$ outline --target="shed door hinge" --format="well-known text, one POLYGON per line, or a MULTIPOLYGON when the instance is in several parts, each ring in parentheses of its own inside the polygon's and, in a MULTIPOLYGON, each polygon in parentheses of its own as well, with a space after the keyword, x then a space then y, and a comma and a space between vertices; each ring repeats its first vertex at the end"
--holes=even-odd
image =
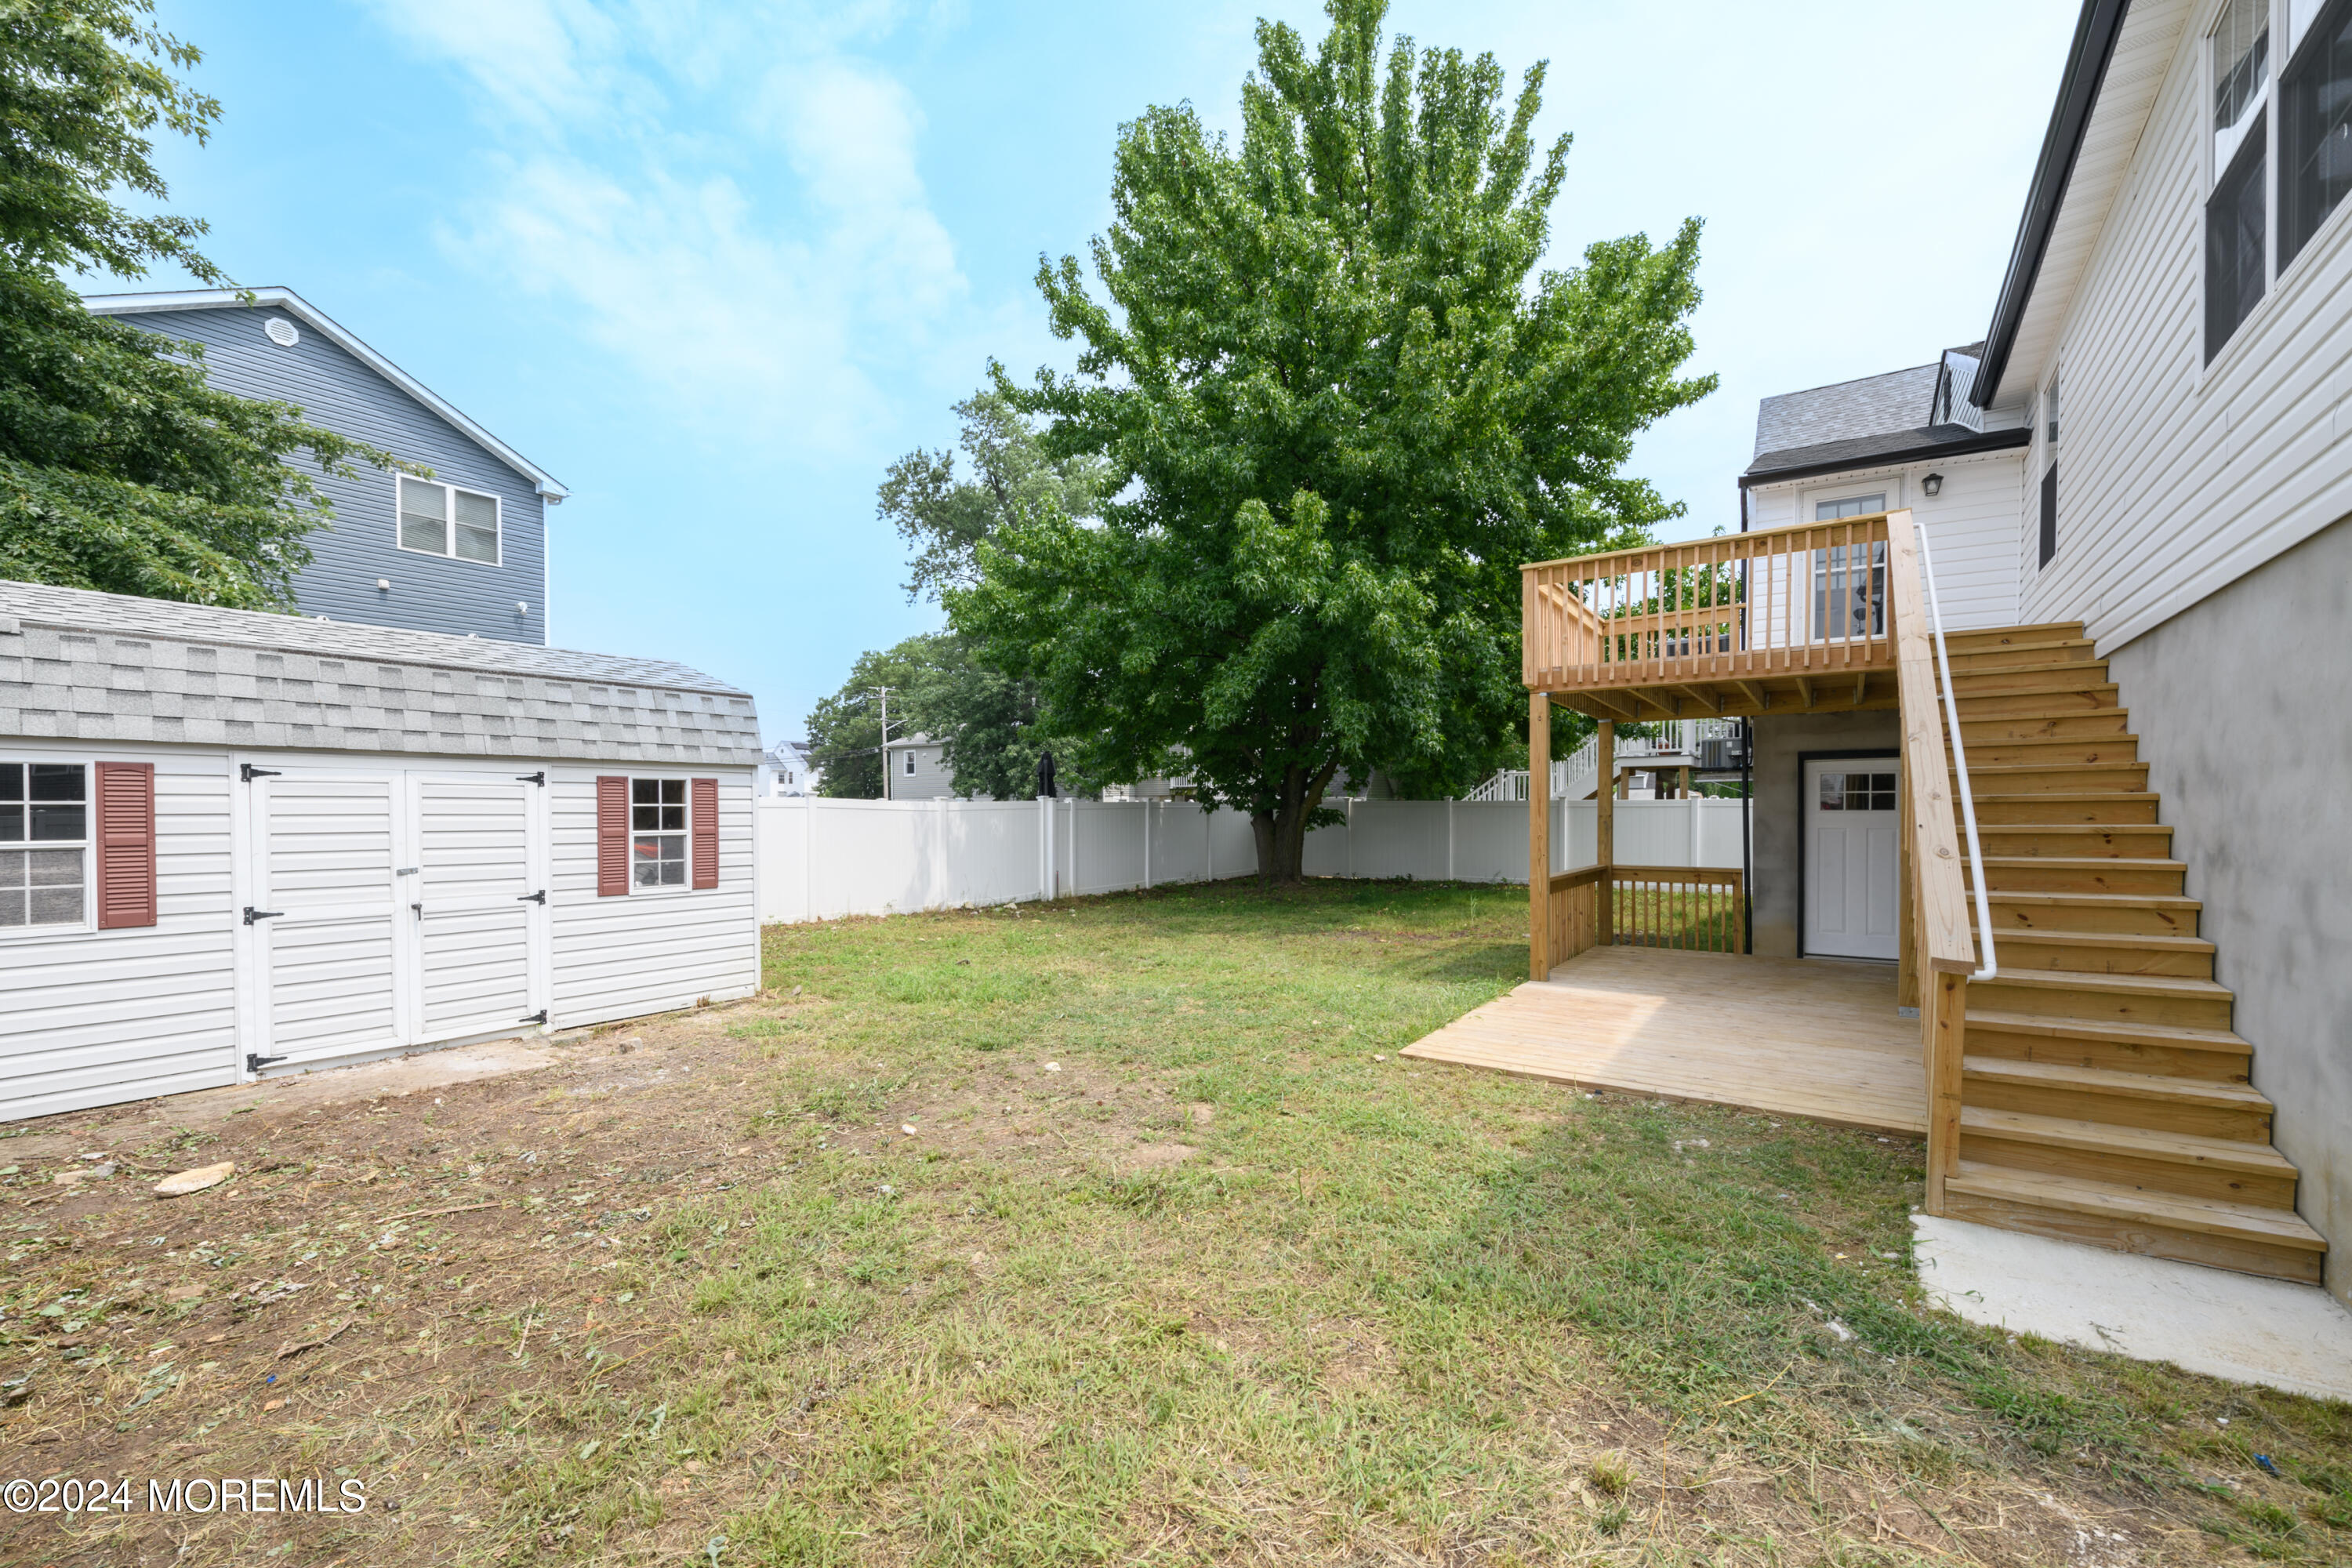
POLYGON ((283 770, 275 770, 259 767, 249 763, 240 764, 240 781, 250 784, 258 777, 270 776, 279 776, 283 770))
POLYGON ((526 782, 543 787, 546 783, 546 773, 542 771, 527 775, 517 775, 518 782, 526 782))
POLYGON ((261 920, 280 917, 284 912, 259 910, 253 906, 245 906, 243 911, 243 924, 250 926, 261 920))
POLYGON ((535 1024, 545 1026, 549 1021, 549 1013, 547 1009, 542 1009, 536 1014, 524 1016, 517 1021, 528 1024, 535 1024))
POLYGON ((547 891, 542 889, 530 894, 518 896, 517 901, 530 901, 544 906, 547 901, 547 891))
POLYGON ((246 1059, 247 1071, 250 1074, 257 1074, 266 1066, 281 1062, 288 1059, 284 1055, 265 1057, 256 1053, 247 1053, 246 1059))

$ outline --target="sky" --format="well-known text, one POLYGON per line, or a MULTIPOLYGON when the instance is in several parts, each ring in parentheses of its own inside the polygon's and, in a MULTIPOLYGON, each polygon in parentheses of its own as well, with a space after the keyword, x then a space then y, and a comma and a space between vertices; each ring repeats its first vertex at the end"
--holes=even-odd
MULTIPOLYGON (((572 497, 550 513, 551 641, 562 647, 677 659, 752 690, 768 742, 801 735, 812 702, 839 687, 856 654, 941 625, 936 605, 906 602, 903 542, 875 515, 875 489, 894 457, 955 442, 953 403, 982 384, 992 356, 1023 377, 1073 356, 1049 331, 1034 281, 1041 255, 1079 254, 1108 225, 1110 158, 1118 127, 1150 104, 1190 100, 1211 126, 1233 131, 1261 16, 1321 37, 1320 1, 917 0, 158 0, 161 25, 205 51, 190 79, 225 107, 210 141, 159 148, 173 208, 209 221, 208 254, 242 285, 287 285, 565 483, 572 497)), ((1593 4, 1572 0, 1399 0, 1387 25, 1419 44, 1493 52, 1511 78, 1549 61, 1540 136, 1575 135, 1548 265, 1571 267, 1590 242, 1705 220, 1693 372, 1718 374, 1720 390, 1642 435, 1629 468, 1689 509, 1667 538, 1733 528, 1759 397, 1927 362, 1985 331, 2074 20, 2063 1, 1593 4)), ((185 286, 164 273, 123 287, 185 286)))

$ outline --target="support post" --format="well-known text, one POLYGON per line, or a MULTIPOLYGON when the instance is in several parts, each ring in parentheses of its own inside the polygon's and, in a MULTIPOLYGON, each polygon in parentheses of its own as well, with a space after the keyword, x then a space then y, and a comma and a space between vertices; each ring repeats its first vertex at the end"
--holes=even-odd
POLYGON ((1614 786, 1617 781, 1614 747, 1614 721, 1603 720, 1598 724, 1596 758, 1600 779, 1606 786, 1596 790, 1596 862, 1601 872, 1595 884, 1596 915, 1595 942, 1606 946, 1614 942, 1613 825, 1614 786))
POLYGON ((1968 974, 1940 970, 1930 976, 1921 1011, 1927 1048, 1928 1111, 1926 1209, 1932 1215, 1947 1214, 1946 1180, 1958 1171, 1962 1112, 1968 974))
POLYGON ((1547 692, 1534 690, 1529 697, 1528 741, 1529 879, 1529 978, 1539 981, 1549 977, 1553 946, 1549 922, 1550 903, 1549 782, 1550 700, 1547 692))
POLYGON ((1678 798, 1688 800, 1692 795, 1692 767, 1685 765, 1679 770, 1678 798))
MULTIPOLYGON (((1915 952, 1916 892, 1912 866, 1912 834, 1898 833, 1898 1008, 1920 1008, 1917 957, 1915 952)), ((1898 795, 1898 822, 1908 824, 1910 784, 1908 759, 1899 759, 1897 773, 1898 795)))

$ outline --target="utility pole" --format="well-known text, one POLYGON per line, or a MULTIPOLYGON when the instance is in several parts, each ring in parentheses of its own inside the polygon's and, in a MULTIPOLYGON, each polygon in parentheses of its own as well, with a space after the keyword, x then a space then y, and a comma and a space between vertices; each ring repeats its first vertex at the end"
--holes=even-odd
POLYGON ((886 803, 891 800, 890 756, 888 752, 887 687, 875 689, 880 700, 880 740, 878 748, 884 793, 882 798, 886 803))

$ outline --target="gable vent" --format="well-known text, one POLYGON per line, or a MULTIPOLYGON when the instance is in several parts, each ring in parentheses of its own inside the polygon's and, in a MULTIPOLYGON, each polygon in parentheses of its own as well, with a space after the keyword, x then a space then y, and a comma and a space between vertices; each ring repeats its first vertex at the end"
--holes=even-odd
POLYGON ((299 341, 299 331, 292 321, 281 316, 274 316, 268 319, 264 328, 267 336, 274 342, 282 347, 294 347, 299 341))

